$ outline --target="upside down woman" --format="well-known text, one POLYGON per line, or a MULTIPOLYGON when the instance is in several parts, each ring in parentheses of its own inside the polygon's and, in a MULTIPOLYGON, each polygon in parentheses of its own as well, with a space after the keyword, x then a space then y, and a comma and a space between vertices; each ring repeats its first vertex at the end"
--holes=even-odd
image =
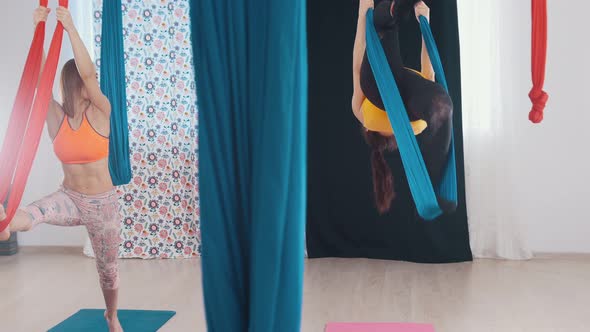
MULTIPOLYGON (((60 226, 86 226, 95 254, 100 284, 106 304, 105 316, 110 332, 118 332, 123 331, 117 316, 118 289, 119 277, 117 257, 120 243, 120 227, 118 199, 109 173, 108 160, 111 104, 100 90, 95 68, 87 50, 73 23, 70 13, 66 8, 61 7, 56 10, 57 20, 61 22, 70 39, 75 58, 65 64, 61 73, 61 89, 63 100, 62 105, 52 99, 46 120, 49 134, 52 139, 55 153, 62 163, 64 175, 63 185, 54 193, 18 211, 5 231, 0 234, 0 241, 10 238, 10 232, 28 231, 40 224, 48 224, 60 226)), ((47 19, 50 9, 40 6, 34 13, 34 26, 47 19)), ((7 218, 4 209, 0 203, 0 220, 7 218)))
MULTIPOLYGON (((392 172, 384 157, 385 152, 397 150, 397 143, 370 65, 366 53, 366 23, 374 24, 380 38, 389 66, 392 71, 421 150, 432 183, 439 183, 447 161, 452 132, 452 100, 442 86, 434 82, 435 74, 423 39, 420 72, 405 67, 402 60, 399 39, 400 20, 414 12, 417 19, 424 15, 429 21, 429 9, 423 1, 409 0, 381 1, 375 6, 372 0, 360 0, 358 22, 353 54, 353 79, 354 87, 352 101, 353 113, 361 124, 364 137, 371 150, 371 162, 375 200, 378 211, 382 214, 388 211, 395 196, 392 172), (366 13, 374 7, 374 22, 367 22, 366 13)), ((454 203, 438 198, 439 205, 444 212, 451 212, 457 207, 454 203)))

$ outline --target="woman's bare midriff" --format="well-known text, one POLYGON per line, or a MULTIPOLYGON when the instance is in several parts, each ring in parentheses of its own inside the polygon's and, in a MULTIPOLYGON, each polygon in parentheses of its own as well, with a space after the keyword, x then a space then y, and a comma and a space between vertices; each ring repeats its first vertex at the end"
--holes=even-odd
POLYGON ((64 172, 64 179, 63 184, 65 188, 87 195, 96 195, 110 191, 113 187, 108 165, 108 158, 106 158, 95 162, 84 164, 62 164, 64 172))

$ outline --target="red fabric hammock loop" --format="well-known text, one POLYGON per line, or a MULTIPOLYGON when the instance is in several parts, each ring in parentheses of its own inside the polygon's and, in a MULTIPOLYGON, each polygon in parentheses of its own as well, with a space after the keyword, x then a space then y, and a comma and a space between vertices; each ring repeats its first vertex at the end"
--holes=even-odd
POLYGON ((533 104, 532 109, 529 114, 529 120, 534 123, 540 123, 543 119, 544 110, 548 99, 548 94, 543 89, 545 78, 547 47, 547 0, 532 0, 532 45, 531 66, 533 87, 528 95, 533 104))
POLYGON ((529 120, 534 123, 540 123, 543 119, 543 112, 549 97, 546 91, 533 89, 529 92, 529 97, 533 103, 533 107, 529 114, 529 120))
MULTIPOLYGON (((39 81, 45 36, 45 21, 37 25, 25 65, 9 121, 8 128, 0 153, 0 204, 6 204, 6 210, 7 218, 0 222, 0 231, 5 230, 14 216, 21 201, 29 174, 37 151, 52 95, 52 91, 63 39, 63 25, 58 22, 41 76, 39 81)), ((59 0, 59 6, 68 7, 68 0, 59 0)), ((39 0, 40 6, 48 7, 48 0, 39 0)))

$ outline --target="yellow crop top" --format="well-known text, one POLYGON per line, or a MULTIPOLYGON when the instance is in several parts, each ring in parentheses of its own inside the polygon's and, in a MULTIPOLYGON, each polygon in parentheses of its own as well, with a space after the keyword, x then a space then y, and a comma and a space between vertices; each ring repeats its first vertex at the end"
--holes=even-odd
MULTIPOLYGON (((361 106, 361 111, 363 115, 363 124, 365 128, 371 131, 381 132, 388 133, 393 133, 393 130, 390 121, 386 112, 373 104, 366 97, 361 106)), ((419 119, 410 123, 412 127, 415 135, 421 134, 427 127, 426 121, 419 119)), ((422 76, 423 76, 420 72, 410 69, 415 72, 422 76)))

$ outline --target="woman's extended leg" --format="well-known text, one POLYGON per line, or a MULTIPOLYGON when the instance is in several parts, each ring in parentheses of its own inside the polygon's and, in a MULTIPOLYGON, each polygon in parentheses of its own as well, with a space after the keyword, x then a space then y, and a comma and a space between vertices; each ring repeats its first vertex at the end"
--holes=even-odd
MULTIPOLYGON (((439 185, 447 165, 450 146, 452 135, 452 102, 446 94, 440 93, 434 95, 430 100, 427 98, 420 100, 417 98, 411 106, 418 110, 423 110, 419 116, 427 121, 428 127, 422 134, 418 136, 418 140, 423 158, 425 162, 432 183, 435 187, 439 185)), ((437 197, 439 205, 445 213, 453 212, 456 208, 456 203, 437 197)))
MULTIPOLYGON (((81 225, 80 214, 78 209, 74 203, 63 191, 60 190, 29 205, 23 209, 19 209, 11 221, 9 226, 0 235, 0 241, 7 240, 10 236, 10 232, 19 232, 28 231, 39 224, 46 223, 59 226, 77 226, 81 225)), ((6 217, 4 213, 4 209, 0 204, 0 221, 6 217)))
MULTIPOLYGON (((5 241, 9 239, 10 237, 10 231, 9 227, 5 227, 7 228, 1 232, 0 233, 0 241, 5 241)), ((0 221, 1 221, 5 220, 7 216, 6 215, 5 210, 2 204, 0 204, 0 221)))

